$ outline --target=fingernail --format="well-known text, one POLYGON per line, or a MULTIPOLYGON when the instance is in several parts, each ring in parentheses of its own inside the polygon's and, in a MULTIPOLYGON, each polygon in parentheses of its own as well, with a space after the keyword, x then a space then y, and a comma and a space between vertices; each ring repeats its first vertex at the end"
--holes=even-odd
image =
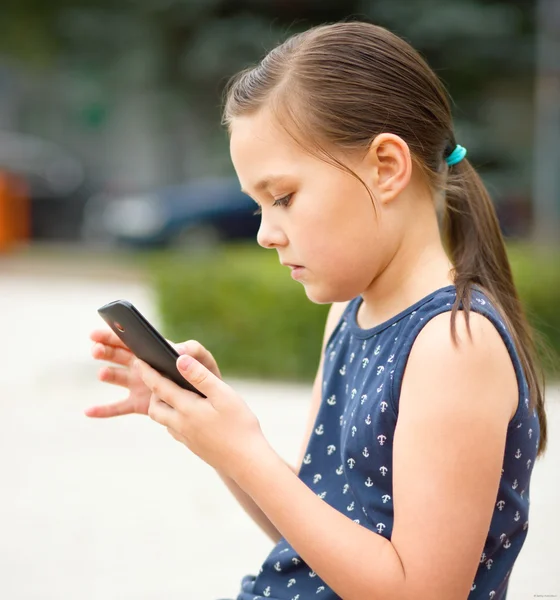
POLYGON ((178 365, 180 369, 186 370, 188 367, 193 361, 192 357, 191 357, 187 355, 182 355, 178 361, 178 365))

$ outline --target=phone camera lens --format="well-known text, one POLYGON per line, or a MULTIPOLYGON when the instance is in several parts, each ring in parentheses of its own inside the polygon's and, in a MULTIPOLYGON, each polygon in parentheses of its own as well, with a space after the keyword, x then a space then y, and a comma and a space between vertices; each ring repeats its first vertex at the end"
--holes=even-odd
POLYGON ((117 329, 121 332, 124 332, 125 330, 123 326, 120 323, 116 322, 114 324, 117 329))

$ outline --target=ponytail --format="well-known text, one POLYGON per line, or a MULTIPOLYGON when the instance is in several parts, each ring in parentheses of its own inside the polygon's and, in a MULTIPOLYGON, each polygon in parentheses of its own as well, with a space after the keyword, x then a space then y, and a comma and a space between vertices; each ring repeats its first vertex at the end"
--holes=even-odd
POLYGON ((547 443, 547 423, 544 405, 544 376, 538 360, 534 334, 526 318, 514 284, 510 265, 494 206, 484 185, 476 171, 465 158, 460 162, 450 167, 446 187, 446 201, 442 224, 442 238, 454 266, 457 295, 451 316, 452 338, 456 341, 456 312, 462 302, 468 327, 472 285, 479 285, 496 304, 510 330, 527 380, 530 396, 530 406, 537 411, 541 432, 537 456, 543 454, 547 443))

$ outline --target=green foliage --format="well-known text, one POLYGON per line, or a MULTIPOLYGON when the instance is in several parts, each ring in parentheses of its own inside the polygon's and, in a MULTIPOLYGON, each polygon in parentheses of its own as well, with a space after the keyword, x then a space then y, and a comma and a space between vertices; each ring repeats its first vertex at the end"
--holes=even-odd
POLYGON ((556 249, 539 249, 524 245, 516 245, 509 248, 509 255, 516 285, 528 318, 538 335, 537 344, 541 340, 541 354, 546 370, 552 374, 560 375, 560 251, 556 249))
MULTIPOLYGON (((317 368, 328 306, 312 304, 307 298, 301 285, 292 281, 287 270, 279 264, 275 253, 259 250, 250 245, 223 248, 213 254, 188 257, 164 252, 150 258, 149 265, 166 336, 177 341, 196 339, 205 345, 215 356, 224 374, 277 379, 311 380, 317 368)), ((558 251, 542 255, 526 246, 513 246, 510 250, 515 279, 530 321, 543 336, 553 352, 547 369, 554 373, 560 361, 560 258, 558 251)))
POLYGON ((224 249, 209 255, 197 255, 190 260, 177 254, 163 254, 153 257, 150 262, 159 308, 163 317, 164 331, 167 337, 174 340, 197 339, 214 354, 223 373, 253 377, 304 380, 312 378, 318 366, 322 338, 328 306, 313 305, 307 298, 302 287, 291 279, 287 269, 279 264, 275 253, 256 250, 252 247, 237 246, 224 249))

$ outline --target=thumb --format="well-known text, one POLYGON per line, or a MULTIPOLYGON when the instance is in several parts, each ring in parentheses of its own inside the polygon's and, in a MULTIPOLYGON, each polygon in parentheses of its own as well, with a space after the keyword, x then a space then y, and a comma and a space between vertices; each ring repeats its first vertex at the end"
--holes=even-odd
POLYGON ((228 386, 201 363, 191 356, 185 354, 179 357, 176 364, 179 371, 184 378, 201 392, 208 397, 213 394, 225 391, 228 386))

